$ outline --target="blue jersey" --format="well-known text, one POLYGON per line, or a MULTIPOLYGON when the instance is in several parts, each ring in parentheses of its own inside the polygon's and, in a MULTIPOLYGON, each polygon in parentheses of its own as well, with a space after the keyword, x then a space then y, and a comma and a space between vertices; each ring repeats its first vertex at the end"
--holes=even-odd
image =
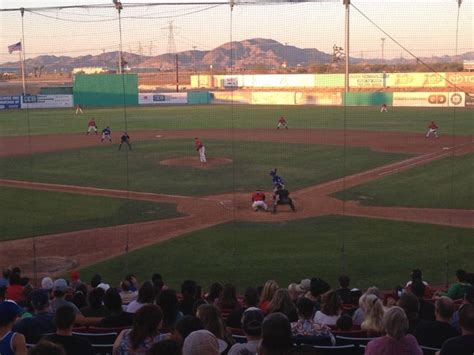
POLYGON ((103 134, 106 135, 110 135, 111 133, 110 129, 108 128, 104 128, 102 131, 103 134))
POLYGON ((279 176, 275 174, 275 175, 272 176, 272 181, 273 185, 284 185, 283 179, 279 176))

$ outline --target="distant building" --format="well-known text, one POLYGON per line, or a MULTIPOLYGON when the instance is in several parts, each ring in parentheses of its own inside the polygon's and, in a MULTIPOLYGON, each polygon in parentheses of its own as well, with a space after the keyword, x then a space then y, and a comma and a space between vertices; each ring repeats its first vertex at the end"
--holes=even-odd
POLYGON ((101 67, 77 67, 79 68, 73 68, 72 73, 73 74, 95 74, 104 73, 108 72, 108 69, 101 67))

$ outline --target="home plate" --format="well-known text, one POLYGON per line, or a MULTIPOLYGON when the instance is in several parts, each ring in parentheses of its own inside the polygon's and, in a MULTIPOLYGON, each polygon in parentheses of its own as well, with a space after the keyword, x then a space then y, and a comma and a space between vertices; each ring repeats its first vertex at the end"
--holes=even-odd
POLYGON ((441 149, 446 150, 452 149, 449 147, 444 147, 441 149))
POLYGON ((158 138, 162 138, 164 136, 162 135, 157 135, 154 137, 158 138))

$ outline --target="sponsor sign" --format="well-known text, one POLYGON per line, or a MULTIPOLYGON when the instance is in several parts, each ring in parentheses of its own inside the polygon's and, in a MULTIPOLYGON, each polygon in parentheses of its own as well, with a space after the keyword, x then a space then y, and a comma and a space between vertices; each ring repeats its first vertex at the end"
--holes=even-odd
POLYGON ((223 80, 223 86, 227 88, 229 87, 231 88, 236 87, 240 87, 238 77, 225 77, 223 80))
POLYGON ((139 105, 149 105, 170 104, 187 104, 187 93, 139 93, 139 105))
POLYGON ((16 108, 14 109, 19 109, 21 106, 20 96, 0 96, 0 109, 11 109, 16 108))
POLYGON ((393 106, 407 106, 430 107, 464 107, 465 99, 465 93, 461 92, 418 92, 414 93, 406 92, 393 93, 393 106))
POLYGON ((466 93, 465 96, 465 106, 470 108, 474 108, 474 93, 466 93))
POLYGON ((387 86, 394 88, 403 88, 414 87, 421 88, 446 87, 446 73, 392 73, 387 75, 387 86))
POLYGON ((447 87, 452 87, 453 85, 451 84, 462 87, 474 87, 474 72, 458 72, 454 73, 447 73, 447 77, 448 81, 446 84, 447 87))
POLYGON ((325 93, 316 93, 295 92, 295 103, 298 105, 316 105, 333 106, 337 106, 342 105, 342 95, 340 92, 330 93, 331 92, 325 93))
POLYGON ((349 74, 349 86, 359 88, 382 88, 386 86, 386 82, 388 75, 384 73, 380 74, 381 73, 359 73, 355 74, 349 74))
POLYGON ((73 107, 73 95, 27 95, 22 97, 22 101, 21 106, 22 109, 27 108, 33 109, 36 108, 64 108, 73 107))

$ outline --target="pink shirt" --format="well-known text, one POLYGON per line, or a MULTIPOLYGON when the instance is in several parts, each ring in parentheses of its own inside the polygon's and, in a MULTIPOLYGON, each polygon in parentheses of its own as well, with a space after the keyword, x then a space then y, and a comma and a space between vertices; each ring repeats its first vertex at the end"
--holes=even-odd
POLYGON ((399 340, 397 340, 389 336, 380 337, 370 341, 367 345, 364 355, 423 355, 423 353, 417 342, 416 338, 411 335, 407 335, 399 340))

